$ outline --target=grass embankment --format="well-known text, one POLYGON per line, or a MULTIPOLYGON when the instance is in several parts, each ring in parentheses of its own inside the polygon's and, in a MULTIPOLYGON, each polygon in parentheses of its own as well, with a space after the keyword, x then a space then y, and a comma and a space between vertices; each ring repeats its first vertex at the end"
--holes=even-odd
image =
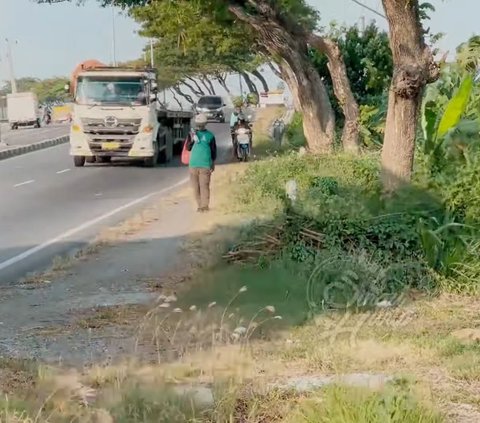
MULTIPOLYGON (((158 347, 156 365, 129 364, 93 368, 82 374, 61 375, 42 367, 34 378, 31 367, 21 367, 18 372, 37 386, 24 392, 22 401, 6 400, 0 421, 77 422, 284 422, 355 423, 473 421, 478 418, 480 382, 480 334, 477 330, 479 299, 464 294, 477 292, 479 279, 478 244, 471 206, 456 180, 449 185, 444 178, 428 179, 424 160, 419 162, 416 182, 389 199, 381 196, 377 155, 316 157, 302 156, 285 148, 262 161, 224 168, 224 177, 232 168, 236 178, 215 178, 231 182, 221 190, 215 217, 233 209, 249 218, 247 226, 228 229, 229 238, 216 239, 212 250, 201 242, 194 246, 197 250, 224 251, 224 258, 198 272, 186 290, 163 300, 143 321, 138 334, 158 347), (300 375, 331 376, 354 373, 384 374, 395 378, 392 382, 369 388, 335 385, 308 393, 266 388, 272 383, 300 375), (293 178, 299 188, 293 204, 285 196, 285 184, 293 178), (189 386, 208 390, 195 393, 189 386), (165 358, 178 358, 166 364, 165 358)), ((259 116, 256 132, 265 154, 267 118, 259 116)), ((289 139, 299 144, 300 128, 298 120, 289 129, 289 139)))

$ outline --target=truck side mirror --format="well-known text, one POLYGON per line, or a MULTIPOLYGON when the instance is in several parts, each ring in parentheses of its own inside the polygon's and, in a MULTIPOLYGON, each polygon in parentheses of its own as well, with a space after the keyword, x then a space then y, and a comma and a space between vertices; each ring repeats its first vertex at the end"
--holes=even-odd
POLYGON ((153 102, 157 100, 157 95, 156 93, 152 93, 151 95, 150 93, 150 102, 153 102))
POLYGON ((153 93, 157 93, 158 91, 158 84, 156 83, 152 83, 151 86, 151 90, 153 93))

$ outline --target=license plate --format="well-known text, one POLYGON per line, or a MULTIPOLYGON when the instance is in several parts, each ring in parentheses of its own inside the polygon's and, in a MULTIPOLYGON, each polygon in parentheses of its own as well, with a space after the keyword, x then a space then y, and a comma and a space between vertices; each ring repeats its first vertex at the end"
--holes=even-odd
POLYGON ((116 142, 106 142, 102 144, 102 150, 116 150, 120 148, 120 143, 116 142))

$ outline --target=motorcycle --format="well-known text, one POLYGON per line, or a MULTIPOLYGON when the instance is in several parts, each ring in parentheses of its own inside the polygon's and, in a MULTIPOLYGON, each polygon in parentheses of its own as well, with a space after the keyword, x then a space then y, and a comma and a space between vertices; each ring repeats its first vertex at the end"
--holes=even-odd
POLYGON ((44 116, 44 123, 45 125, 49 125, 51 123, 52 117, 51 119, 51 114, 50 112, 46 112, 44 116))
POLYGON ((251 140, 251 131, 247 128, 241 127, 236 129, 235 134, 237 159, 241 161, 246 162, 250 156, 251 152, 250 150, 251 140))

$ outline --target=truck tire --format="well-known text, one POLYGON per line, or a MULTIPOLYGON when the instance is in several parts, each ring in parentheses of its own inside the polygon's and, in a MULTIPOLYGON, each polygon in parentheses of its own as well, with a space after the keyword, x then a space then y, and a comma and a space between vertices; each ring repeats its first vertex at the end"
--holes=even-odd
POLYGON ((175 143, 174 142, 173 149, 173 154, 176 155, 180 155, 183 149, 183 145, 184 143, 183 141, 179 141, 175 143))
POLYGON ((84 156, 74 156, 74 166, 77 167, 83 167, 85 165, 86 157, 84 156))
POLYGON ((173 159, 174 151, 173 152, 174 148, 173 142, 174 142, 172 133, 170 129, 167 129, 165 136, 165 162, 169 162, 173 159))

